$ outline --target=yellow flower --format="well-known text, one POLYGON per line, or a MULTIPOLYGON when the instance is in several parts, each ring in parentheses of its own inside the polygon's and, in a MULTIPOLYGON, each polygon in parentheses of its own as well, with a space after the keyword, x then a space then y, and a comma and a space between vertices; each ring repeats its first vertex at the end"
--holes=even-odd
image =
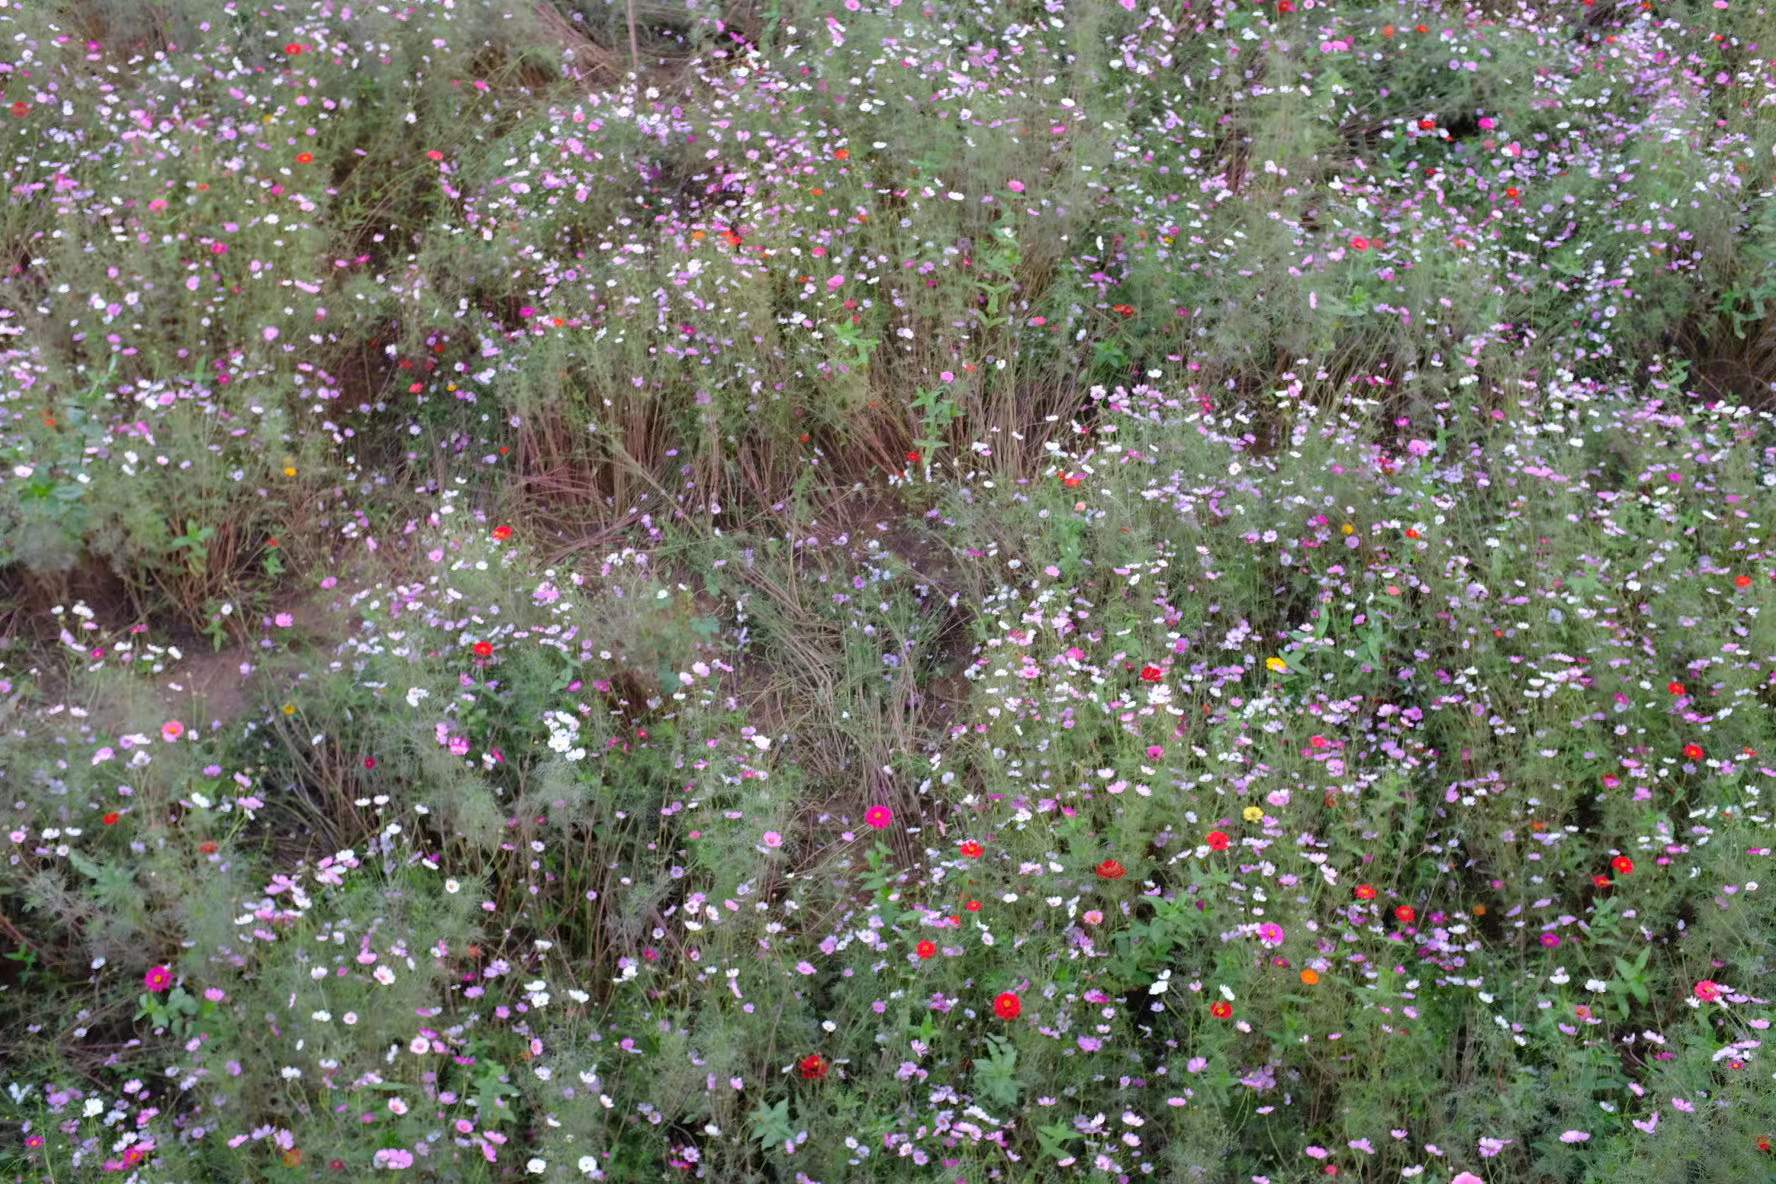
POLYGON ((1274 656, 1266 659, 1266 665, 1269 670, 1275 673, 1283 673, 1288 671, 1288 666, 1286 662, 1279 657, 1274 656))
POLYGON ((291 716, 295 714, 296 708, 294 704, 284 704, 281 709, 282 713, 286 716, 291 716))
POLYGON ((1342 535, 1349 536, 1355 533, 1355 528, 1353 524, 1346 522, 1340 527, 1342 535))
POLYGON ((1243 811, 1243 817, 1247 822, 1252 823, 1258 822, 1263 818, 1264 814, 1263 810, 1259 807, 1255 805, 1247 806, 1243 811))
POLYGON ((293 478, 297 476, 298 472, 297 468, 292 465, 286 465, 283 470, 284 475, 288 478, 293 478))

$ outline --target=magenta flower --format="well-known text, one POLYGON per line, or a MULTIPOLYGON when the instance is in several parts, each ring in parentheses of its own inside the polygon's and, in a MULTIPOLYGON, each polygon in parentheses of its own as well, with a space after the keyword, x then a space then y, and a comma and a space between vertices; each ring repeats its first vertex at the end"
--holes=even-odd
POLYGON ((1711 1002, 1718 1000, 1722 992, 1721 985, 1711 980, 1705 979, 1697 981, 1693 989, 1695 996, 1700 1000, 1711 1002))
POLYGON ((157 993, 167 990, 173 985, 174 978, 172 973, 168 967, 161 965, 150 968, 145 974, 143 981, 145 986, 150 992, 157 993))
POLYGON ((865 823, 876 830, 884 829, 892 823, 893 817, 893 812, 888 806, 880 804, 870 806, 865 812, 865 823))

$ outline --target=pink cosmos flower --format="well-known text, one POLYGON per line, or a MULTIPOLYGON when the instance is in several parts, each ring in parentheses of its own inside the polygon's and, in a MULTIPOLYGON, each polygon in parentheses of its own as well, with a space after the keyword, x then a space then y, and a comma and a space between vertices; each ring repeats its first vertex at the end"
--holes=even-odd
POLYGON ((1704 979, 1695 983, 1693 990, 1696 997, 1701 1000, 1709 1002, 1718 1000, 1722 993, 1721 985, 1712 980, 1704 979))
POLYGON ((178 740, 185 733, 185 725, 177 719, 165 721, 162 727, 161 732, 163 739, 170 743, 178 740))

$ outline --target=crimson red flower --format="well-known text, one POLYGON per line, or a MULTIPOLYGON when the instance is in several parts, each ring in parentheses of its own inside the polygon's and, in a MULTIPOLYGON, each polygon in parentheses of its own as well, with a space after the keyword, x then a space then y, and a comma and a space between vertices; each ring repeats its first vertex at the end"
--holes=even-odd
POLYGON ((1364 236, 1354 236, 1349 240, 1349 244, 1353 250, 1360 252, 1366 251, 1369 247, 1369 242, 1364 236))
POLYGON ((298 56, 304 51, 304 47, 299 43, 294 42, 286 44, 284 48, 285 53, 290 56, 298 56))
POLYGON ((1705 754, 1704 748, 1697 744, 1691 743, 1684 746, 1683 750, 1683 755, 1690 760, 1699 760, 1703 758, 1705 754))
POLYGON ((1232 1004, 1225 1000, 1218 1000, 1211 1005, 1210 1011, 1211 1015, 1218 1019, 1225 1020, 1231 1018, 1234 1012, 1232 1004))
POLYGON ((830 1064, 823 1056, 817 1053, 811 1053, 801 1059, 798 1065, 800 1076, 805 1080, 822 1080, 827 1076, 830 1069, 830 1064))
POLYGON ((1417 917, 1416 910, 1412 905, 1400 905, 1393 911, 1396 918, 1403 924, 1411 924, 1415 922, 1417 917))
POLYGON ((115 811, 111 811, 103 815, 102 821, 105 826, 113 826, 117 824, 121 816, 119 812, 115 811))
POLYGON ((850 154, 848 149, 842 147, 837 149, 833 153, 833 159, 843 162, 849 159, 850 154))
POLYGON ((1734 580, 1736 587, 1743 589, 1752 585, 1752 577, 1747 574, 1740 574, 1734 580))
POLYGON ((472 645, 472 652, 476 657, 485 659, 491 657, 494 651, 494 647, 492 643, 487 641, 478 641, 472 645))
POLYGON ((1668 683, 1667 689, 1670 694, 1677 696, 1682 696, 1687 693, 1685 686, 1682 682, 1674 680, 1668 683))
POLYGON ((1625 855, 1618 855, 1612 859, 1611 864, 1614 871, 1621 875, 1631 874, 1634 870, 1635 866, 1631 858, 1625 855))
POLYGON ((930 959, 936 955, 937 949, 936 943, 928 939, 917 943, 916 950, 917 956, 922 959, 930 959))
POLYGON ((1161 669, 1156 666, 1150 664, 1143 666, 1140 672, 1140 677, 1143 681, 1150 682, 1158 682, 1163 676, 1161 669))
POLYGON ((16 118, 25 118, 29 113, 31 108, 29 103, 19 100, 12 103, 10 107, 10 113, 16 118))
POLYGON ((1230 843, 1229 837, 1225 832, 1218 830, 1211 830, 1205 837, 1206 844, 1213 850, 1218 852, 1226 850, 1230 843))
POLYGON ((219 848, 217 842, 213 840, 204 840, 198 845, 198 849, 201 854, 208 855, 215 854, 219 848))
POLYGON ((994 1001, 994 1012, 1000 1018, 1006 1020, 1015 1020, 1020 1016, 1022 1007, 1020 997, 1013 992, 1007 991, 999 994, 994 1001))
POLYGON ((983 855, 984 849, 979 842, 973 840, 963 841, 960 847, 960 853, 965 857, 972 859, 978 859, 983 855))
POLYGON ((1436 126, 1435 120, 1427 117, 1420 120, 1418 125, 1420 129, 1426 131, 1433 130, 1436 126))
POLYGON ((1112 306, 1112 311, 1125 318, 1135 315, 1136 311, 1134 306, 1125 303, 1112 306))
POLYGON ((377 766, 378 762, 374 756, 366 756, 363 760, 363 767, 367 770, 374 770, 377 766))
POLYGON ((1096 868, 1096 873, 1099 878, 1106 880, 1117 880, 1123 878, 1126 874, 1126 868, 1118 860, 1108 858, 1099 863, 1096 868))
POLYGON ((908 450, 905 454, 906 461, 910 463, 919 463, 922 458, 922 454, 917 450, 908 450))
POLYGON ((296 155, 295 159, 296 163, 305 165, 313 162, 314 158, 312 153, 304 151, 296 155))
POLYGON ((502 524, 495 527, 491 533, 493 538, 498 541, 504 541, 510 538, 513 533, 513 528, 509 525, 502 524))
POLYGON ((1364 883, 1356 886, 1354 890, 1354 895, 1357 899, 1365 901, 1375 900, 1378 891, 1370 884, 1364 883))
POLYGON ((966 911, 973 913, 981 911, 982 905, 980 901, 971 899, 965 902, 964 907, 966 911))
POLYGON ((1593 875, 1593 880, 1594 886, 1600 889, 1606 889, 1612 887, 1612 882, 1609 876, 1601 873, 1593 875))

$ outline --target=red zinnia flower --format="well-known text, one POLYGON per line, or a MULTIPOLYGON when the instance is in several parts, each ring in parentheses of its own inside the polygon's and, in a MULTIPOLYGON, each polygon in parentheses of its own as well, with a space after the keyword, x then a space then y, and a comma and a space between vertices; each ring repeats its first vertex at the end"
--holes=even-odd
POLYGON ((22 100, 19 100, 12 103, 10 107, 10 113, 17 118, 24 118, 30 113, 30 104, 22 100))
POLYGON ((304 47, 299 43, 292 42, 287 44, 284 48, 285 53, 290 56, 298 56, 304 51, 304 47))
POLYGON ((1593 880, 1594 886, 1600 889, 1606 889, 1612 886, 1612 882, 1607 875, 1599 873, 1593 876, 1593 880))
POLYGON ((1746 574, 1741 574, 1735 578, 1735 586, 1742 589, 1752 585, 1752 577, 1746 574))
POLYGON ((905 454, 906 461, 910 463, 919 463, 923 457, 918 450, 908 450, 905 454))
POLYGON ((1369 246, 1368 240, 1362 236, 1354 236, 1350 239, 1349 244, 1353 250, 1360 252, 1366 251, 1369 246))
POLYGON ((1218 1000, 1211 1005, 1210 1011, 1211 1015, 1218 1019, 1225 1020, 1232 1017, 1234 1010, 1232 1004, 1225 1000, 1218 1000))
POLYGON ((1681 682, 1675 680, 1668 683, 1667 689, 1672 695, 1681 696, 1686 694, 1686 690, 1685 685, 1681 682))
POLYGON ((493 528, 491 533, 493 538, 498 541, 504 541, 508 539, 512 536, 513 530, 511 526, 502 524, 493 528))
POLYGON ((1365 883, 1355 887, 1354 891, 1354 895, 1357 899, 1365 901, 1374 900, 1377 895, 1377 891, 1372 885, 1365 883))
POLYGON ((112 826, 117 824, 121 816, 119 812, 116 811, 106 812, 102 819, 103 824, 107 826, 112 826))
POLYGON ((922 959, 929 959, 935 956, 937 952, 937 948, 936 943, 928 939, 919 941, 916 947, 917 956, 922 959))
POLYGON ((1411 924, 1415 922, 1417 914, 1415 908, 1409 905, 1399 905, 1394 911, 1396 918, 1403 924, 1411 924))
POLYGON ((980 901, 971 899, 965 902, 964 907, 966 911, 973 913, 981 911, 982 905, 980 901))
POLYGON ((1229 836, 1225 832, 1218 830, 1212 830, 1205 837, 1206 844, 1213 850, 1218 852, 1227 850, 1230 842, 1229 836))
POLYGON ((1016 1020, 1021 1014, 1021 998, 1010 990, 999 994, 994 1001, 994 1011, 999 1018, 1006 1020, 1016 1020))
POLYGON ((298 154, 295 158, 296 163, 305 165, 313 162, 313 154, 305 151, 298 154))
POLYGON ((965 857, 972 859, 979 859, 985 850, 979 842, 973 840, 963 841, 960 847, 960 853, 965 857))
POLYGON ((367 770, 374 770, 378 763, 375 757, 371 756, 366 756, 363 760, 363 767, 367 770))
POLYGON ((1120 862, 1114 859, 1106 858, 1096 868, 1096 873, 1099 878, 1107 880, 1117 880, 1123 878, 1126 874, 1126 869, 1120 862))
POLYGON ((1625 855, 1618 855, 1612 859, 1611 866, 1616 873, 1623 875, 1632 874, 1635 866, 1631 858, 1625 855))
POLYGON ((845 161, 849 159, 850 154, 848 150, 842 147, 835 150, 833 154, 834 159, 841 161, 845 161))
POLYGON ((1704 749, 1699 745, 1692 743, 1684 746, 1683 751, 1683 755, 1690 760, 1698 760, 1703 758, 1705 754, 1704 749))
POLYGON ((494 647, 492 643, 487 641, 477 641, 472 647, 472 651, 476 657, 485 659, 491 657, 494 651, 494 647))
POLYGON ((820 1080, 825 1078, 829 1072, 830 1066, 826 1059, 818 1053, 810 1053, 799 1062, 798 1068, 801 1077, 806 1080, 820 1080))
POLYGON ((1163 673, 1157 666, 1151 665, 1146 665, 1141 669, 1140 677, 1143 681, 1150 682, 1157 682, 1161 680, 1163 673))
POLYGON ((217 843, 213 840, 206 840, 199 843, 198 849, 201 854, 208 855, 215 854, 219 848, 217 843))

